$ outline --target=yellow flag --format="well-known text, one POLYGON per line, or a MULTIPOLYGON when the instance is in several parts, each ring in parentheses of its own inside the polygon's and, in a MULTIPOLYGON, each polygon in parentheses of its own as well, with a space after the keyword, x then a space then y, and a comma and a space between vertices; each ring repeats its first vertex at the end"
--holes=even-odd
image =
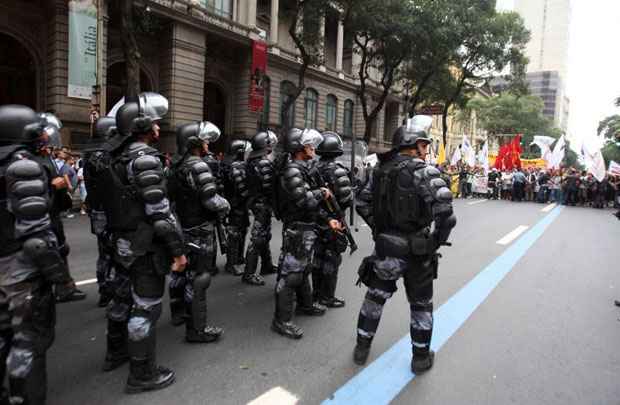
POLYGON ((437 160, 437 164, 441 165, 442 164, 446 161, 446 155, 445 148, 443 144, 443 142, 441 142, 439 149, 438 157, 437 160))

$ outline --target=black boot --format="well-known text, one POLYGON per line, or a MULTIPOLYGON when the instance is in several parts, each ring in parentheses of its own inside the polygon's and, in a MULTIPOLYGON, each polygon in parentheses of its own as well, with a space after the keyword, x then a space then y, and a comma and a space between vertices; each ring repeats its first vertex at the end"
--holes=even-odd
POLYGON ((102 368, 104 372, 109 372, 121 366, 129 360, 127 337, 127 327, 126 323, 122 322, 108 321, 107 342, 107 349, 103 367, 102 368))
POLYGON ((283 336, 293 339, 301 339, 303 336, 303 329, 291 322, 284 322, 274 319, 270 328, 275 332, 283 336))
POLYGON ((368 359, 372 341, 372 338, 362 336, 358 335, 357 338, 357 343, 354 349, 353 358, 354 362, 358 365, 362 365, 366 364, 367 360, 368 359))
POLYGON ((175 379, 175 375, 173 371, 164 367, 156 366, 152 360, 147 358, 146 359, 132 358, 130 362, 130 373, 127 382, 125 392, 131 394, 162 389, 172 384, 175 379))
POLYGON ((175 297, 170 299, 171 321, 170 321, 173 326, 179 326, 185 323, 185 305, 182 298, 175 297))
POLYGON ((329 308, 340 308, 345 306, 345 301, 340 298, 335 296, 335 292, 337 284, 337 280, 338 274, 334 273, 329 275, 325 275, 322 282, 319 303, 329 308))
POLYGON ((305 307, 301 306, 297 306, 296 311, 297 315, 317 316, 321 316, 325 314, 327 308, 324 306, 317 303, 313 303, 311 306, 305 307))
POLYGON ((258 256, 257 252, 253 251, 247 253, 244 274, 241 281, 247 284, 261 286, 265 284, 265 282, 263 278, 255 273, 257 268, 258 262, 258 256))
POLYGON ((207 307, 206 290, 194 290, 193 301, 190 303, 186 303, 186 341, 192 343, 209 343, 217 341, 221 336, 223 332, 222 328, 207 325, 207 307))
POLYGON ((265 250, 261 256, 261 264, 260 275, 268 275, 277 273, 277 269, 273 264, 271 253, 268 246, 265 249, 265 250))
MULTIPOLYGON (((129 347, 131 355, 130 360, 130 371, 125 390, 128 393, 138 393, 142 392, 162 389, 170 385, 174 382, 175 378, 174 372, 167 368, 156 365, 155 356, 156 341, 155 330, 151 330, 150 334, 143 340, 136 342, 129 341, 129 347)), ((155 328, 154 322, 150 327, 155 328)))
POLYGON ((411 364, 411 368, 412 372, 416 374, 420 374, 425 372, 432 368, 434 361, 434 357, 435 353, 431 350, 416 350, 413 354, 411 364))
POLYGON ((83 300, 86 298, 86 294, 77 288, 73 282, 66 285, 56 285, 56 302, 61 303, 83 300))

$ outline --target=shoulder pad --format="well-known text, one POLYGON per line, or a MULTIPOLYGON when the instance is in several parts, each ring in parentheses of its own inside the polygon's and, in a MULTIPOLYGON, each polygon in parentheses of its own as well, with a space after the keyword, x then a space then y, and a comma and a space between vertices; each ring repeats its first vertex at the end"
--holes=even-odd
POLYGON ((161 162, 157 157, 150 155, 142 155, 138 157, 133 161, 133 167, 136 172, 140 172, 150 170, 154 170, 162 167, 161 162))
POLYGON ((435 177, 440 177, 441 173, 438 169, 433 166, 426 166, 424 169, 424 176, 428 179, 437 178, 435 177))
POLYGON ((209 165, 205 162, 199 159, 193 160, 193 159, 186 162, 189 168, 191 169, 192 173, 197 174, 207 173, 211 174, 211 171, 209 165))
POLYGON ((30 179, 39 177, 44 174, 43 170, 40 165, 36 162, 32 160, 21 158, 10 165, 7 170, 7 175, 8 175, 17 179, 30 179))
POLYGON ((334 171, 334 176, 338 178, 343 177, 348 177, 349 171, 342 167, 339 167, 337 166, 334 171))
POLYGON ((285 169, 283 173, 284 178, 289 179, 287 178, 295 177, 299 177, 301 176, 301 172, 299 168, 293 166, 293 167, 290 166, 286 168, 285 169))
POLYGON ((427 165, 426 162, 420 159, 415 158, 407 161, 407 165, 410 169, 414 170, 418 170, 423 169, 429 167, 433 167, 427 165))

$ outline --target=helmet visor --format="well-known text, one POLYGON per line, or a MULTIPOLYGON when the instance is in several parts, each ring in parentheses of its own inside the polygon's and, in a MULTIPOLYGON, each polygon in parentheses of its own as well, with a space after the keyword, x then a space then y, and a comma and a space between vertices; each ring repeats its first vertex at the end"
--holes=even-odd
POLYGON ((267 130, 267 133, 269 138, 268 145, 273 148, 274 147, 276 146, 278 142, 278 138, 276 134, 272 131, 271 130, 267 130))
POLYGON ((212 123, 207 121, 199 122, 199 128, 197 136, 204 142, 211 143, 216 142, 219 138, 221 134, 220 130, 217 126, 212 123))
POLYGON ((54 114, 50 113, 42 113, 41 116, 45 126, 52 126, 56 128, 56 129, 60 129, 63 127, 62 123, 54 114))
POLYGON ((300 142, 302 146, 311 146, 317 148, 319 144, 323 141, 323 136, 317 130, 313 129, 304 129, 301 136, 300 142))
MULTIPOLYGON (((151 116, 152 120, 159 120, 168 113, 169 104, 167 99, 159 93, 151 92, 144 92, 139 95, 140 110, 151 116)), ((111 109, 106 116, 111 117, 116 117, 116 114, 120 107, 125 104, 125 99, 123 96, 111 109)))

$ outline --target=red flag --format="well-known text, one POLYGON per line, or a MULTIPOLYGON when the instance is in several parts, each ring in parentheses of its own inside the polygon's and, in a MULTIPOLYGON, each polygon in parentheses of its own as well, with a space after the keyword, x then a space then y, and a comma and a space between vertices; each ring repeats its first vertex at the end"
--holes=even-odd
POLYGON ((266 73, 267 61, 267 43, 260 41, 253 41, 252 46, 252 60, 250 85, 249 106, 250 111, 262 111, 264 104, 264 81, 266 73))
POLYGON ((521 168, 521 162, 520 155, 522 151, 521 144, 520 146, 521 138, 521 134, 517 134, 517 135, 513 140, 511 143, 511 163, 514 167, 521 168))
POLYGON ((508 155, 510 151, 510 147, 509 144, 504 144, 506 145, 501 146, 498 152, 495 163, 494 167, 500 171, 504 170, 505 166, 505 159, 507 155, 508 155))

